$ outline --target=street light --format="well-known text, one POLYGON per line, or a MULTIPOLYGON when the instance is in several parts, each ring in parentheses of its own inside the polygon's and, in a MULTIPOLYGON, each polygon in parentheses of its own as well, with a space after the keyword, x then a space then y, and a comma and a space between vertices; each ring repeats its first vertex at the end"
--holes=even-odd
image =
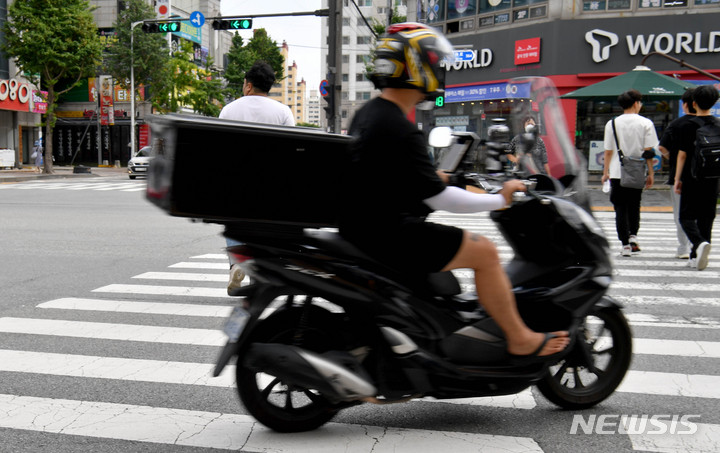
POLYGON ((143 21, 139 21, 131 23, 131 94, 130 92, 131 100, 131 131, 130 156, 131 160, 135 154, 135 143, 136 139, 135 135, 135 92, 134 69, 134 34, 133 29, 138 25, 143 24, 143 21))

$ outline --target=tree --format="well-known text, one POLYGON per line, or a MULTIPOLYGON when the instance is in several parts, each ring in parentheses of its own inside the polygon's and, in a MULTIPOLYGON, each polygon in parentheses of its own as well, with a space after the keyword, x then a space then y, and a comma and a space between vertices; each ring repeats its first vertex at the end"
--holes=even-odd
POLYGON ((19 68, 26 73, 41 75, 40 85, 48 91, 46 122, 46 129, 44 161, 44 173, 53 173, 52 155, 53 139, 53 131, 56 121, 55 113, 58 96, 74 87, 83 78, 93 75, 101 60, 102 46, 92 14, 92 8, 87 0, 17 0, 8 7, 8 19, 4 26, 5 42, 3 50, 9 58, 15 58, 19 68), (61 79, 71 81, 62 90, 56 91, 56 86, 61 79))
POLYGON ((193 61, 193 52, 192 43, 185 41, 181 41, 180 48, 174 52, 168 63, 171 70, 172 76, 168 83, 158 87, 153 96, 153 106, 162 112, 176 112, 183 108, 192 108, 194 112, 210 116, 219 116, 222 97, 221 81, 211 69, 212 62, 210 58, 205 68, 197 66, 193 61))
POLYGON ((162 34, 143 33, 139 25, 133 29, 132 50, 135 58, 131 55, 131 29, 132 23, 155 18, 155 13, 152 7, 144 0, 127 0, 125 9, 119 12, 117 21, 114 25, 117 40, 108 47, 104 63, 105 70, 124 88, 130 88, 131 62, 133 62, 135 83, 136 88, 141 85, 151 89, 166 82, 167 78, 171 76, 168 63, 170 58, 166 36, 162 34))
POLYGON ((227 55, 228 61, 224 77, 227 82, 225 92, 227 99, 234 99, 242 96, 242 88, 245 74, 257 60, 264 60, 274 69, 277 81, 284 79, 284 60, 276 42, 269 37, 265 29, 260 28, 255 30, 253 36, 249 41, 247 45, 244 45, 244 39, 238 34, 233 36, 231 48, 227 55))

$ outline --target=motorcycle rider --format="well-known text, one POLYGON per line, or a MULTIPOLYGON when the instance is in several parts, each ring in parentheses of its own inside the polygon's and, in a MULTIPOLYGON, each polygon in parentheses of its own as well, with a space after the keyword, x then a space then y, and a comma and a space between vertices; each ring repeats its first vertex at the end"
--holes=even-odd
POLYGON ((341 235, 370 256, 395 268, 421 274, 464 268, 473 269, 479 302, 502 329, 507 339, 507 352, 517 364, 541 362, 552 359, 569 344, 568 332, 537 333, 531 330, 520 317, 509 280, 502 266, 495 245, 483 236, 450 226, 426 222, 425 217, 434 210, 464 213, 501 209, 510 204, 514 192, 526 190, 524 184, 517 180, 507 181, 498 194, 474 194, 456 187, 446 186, 447 176, 436 172, 429 157, 423 133, 405 117, 417 104, 427 99, 433 99, 444 92, 444 71, 441 62, 454 56, 452 47, 443 34, 417 22, 391 25, 379 41, 370 80, 382 91, 380 96, 371 100, 355 114, 349 132, 354 138, 351 148, 351 167, 348 180, 349 196, 341 208, 339 224, 341 235))

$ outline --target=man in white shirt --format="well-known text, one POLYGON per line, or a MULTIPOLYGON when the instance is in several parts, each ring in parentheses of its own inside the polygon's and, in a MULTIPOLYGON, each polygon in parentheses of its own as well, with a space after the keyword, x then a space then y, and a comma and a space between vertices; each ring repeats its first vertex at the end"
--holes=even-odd
MULTIPOLYGON (((290 126, 295 126, 294 117, 289 107, 269 97, 269 92, 275 81, 275 73, 271 66, 265 62, 259 60, 246 73, 243 85, 243 96, 228 104, 221 111, 219 118, 241 121, 290 126)), ((237 264, 232 262, 231 258, 231 268, 227 291, 232 297, 240 287, 245 275, 237 264)), ((230 239, 226 239, 227 247, 241 244, 230 239)))
POLYGON ((610 200, 613 204, 616 215, 616 227, 618 238, 622 244, 621 255, 627 257, 640 251, 637 236, 640 224, 640 210, 642 189, 637 189, 624 187, 620 185, 621 167, 618 152, 619 147, 626 156, 646 159, 648 171, 645 187, 650 189, 654 182, 654 172, 652 164, 652 160, 655 155, 653 149, 659 143, 654 125, 651 120, 639 115, 642 105, 642 95, 636 90, 630 90, 621 94, 618 98, 618 102, 623 109, 624 113, 606 124, 604 134, 604 170, 602 178, 603 183, 609 179, 611 183, 610 200), (613 120, 617 134, 618 146, 613 132, 613 120))
POLYGON ((295 126, 295 122, 292 112, 289 107, 267 96, 275 81, 275 74, 270 65, 264 62, 256 62, 246 74, 243 86, 243 96, 225 106, 220 113, 219 118, 259 123, 295 126))

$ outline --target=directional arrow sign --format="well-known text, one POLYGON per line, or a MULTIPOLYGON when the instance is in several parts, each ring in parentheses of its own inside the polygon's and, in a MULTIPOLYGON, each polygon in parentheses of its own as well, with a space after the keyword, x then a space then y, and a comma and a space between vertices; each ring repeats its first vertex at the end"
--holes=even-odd
POLYGON ((475 52, 471 50, 457 50, 454 52, 456 61, 473 61, 475 57, 475 52))

